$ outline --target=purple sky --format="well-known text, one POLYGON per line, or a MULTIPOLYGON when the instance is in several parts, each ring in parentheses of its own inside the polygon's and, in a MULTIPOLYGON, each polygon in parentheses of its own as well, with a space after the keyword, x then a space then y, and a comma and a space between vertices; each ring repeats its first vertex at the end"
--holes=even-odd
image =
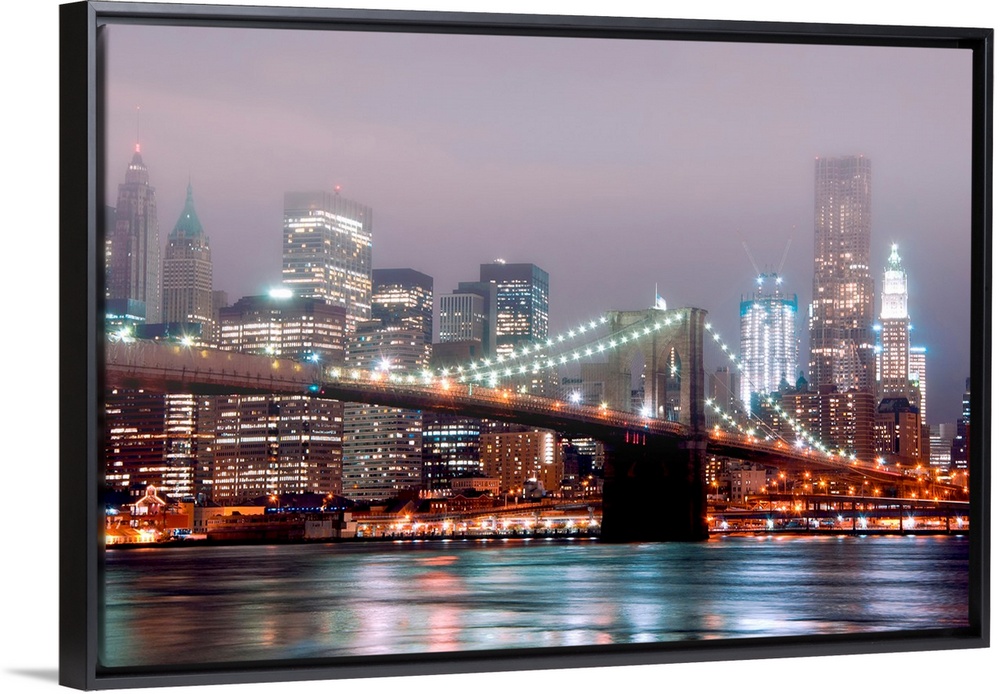
MULTIPOLYGON (((776 265, 792 239, 783 270, 787 288, 799 295, 802 365, 809 347, 805 318, 811 291, 813 234, 813 158, 863 153, 874 162, 872 263, 878 293, 890 243, 897 241, 909 279, 913 342, 928 347, 929 422, 955 421, 969 368, 970 55, 963 51, 913 49, 449 36, 112 26, 108 40, 107 202, 112 205, 136 140, 136 105, 140 106, 139 139, 157 197, 162 242, 180 214, 190 175, 197 209, 212 244, 216 288, 228 291, 231 302, 280 282, 282 197, 286 190, 333 189, 374 208, 374 267, 412 267, 433 276, 439 295, 478 277, 478 264, 500 257, 512 262, 534 262, 550 273, 550 329, 557 333, 605 310, 651 306, 655 285, 670 306, 700 306, 733 345, 738 344, 739 296, 752 290, 754 273, 741 242, 745 239, 760 266, 776 265)), ((706 370, 724 364, 722 355, 706 351, 706 370)))

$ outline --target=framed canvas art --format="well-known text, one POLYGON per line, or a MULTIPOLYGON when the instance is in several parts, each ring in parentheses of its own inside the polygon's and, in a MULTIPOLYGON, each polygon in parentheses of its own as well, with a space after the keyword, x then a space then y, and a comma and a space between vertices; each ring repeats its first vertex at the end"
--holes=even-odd
POLYGON ((333 679, 980 648, 988 645, 992 163, 992 29, 386 10, 82 2, 60 7, 60 682, 81 689, 333 679))

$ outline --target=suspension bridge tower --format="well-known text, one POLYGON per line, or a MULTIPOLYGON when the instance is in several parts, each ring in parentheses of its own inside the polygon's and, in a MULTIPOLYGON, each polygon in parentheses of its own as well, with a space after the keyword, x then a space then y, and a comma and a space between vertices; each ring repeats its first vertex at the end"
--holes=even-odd
MULTIPOLYGON (((604 473, 602 539, 611 542, 634 541, 700 540, 708 537, 704 480, 706 449, 704 403, 703 341, 706 311, 698 308, 670 309, 676 316, 669 328, 651 331, 627 347, 623 346, 610 352, 605 383, 605 394, 609 407, 629 411, 635 409, 633 402, 642 402, 638 409, 647 417, 676 421, 688 427, 688 435, 674 438, 650 435, 640 428, 623 430, 613 441, 606 441, 606 459, 604 473)), ((640 311, 612 311, 606 314, 612 334, 624 332, 645 333, 645 327, 664 316, 663 309, 653 308, 640 311)))

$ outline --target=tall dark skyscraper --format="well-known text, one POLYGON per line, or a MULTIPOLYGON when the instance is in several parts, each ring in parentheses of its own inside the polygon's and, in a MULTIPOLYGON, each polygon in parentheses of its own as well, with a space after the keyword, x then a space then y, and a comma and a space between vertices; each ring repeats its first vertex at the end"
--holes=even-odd
POLYGON ((213 332, 212 262, 209 241, 195 210, 192 187, 189 183, 184 208, 175 226, 168 236, 163 265, 163 301, 162 322, 167 323, 201 323, 203 339, 209 340, 213 332))
POLYGON ((874 319, 874 285, 870 270, 872 176, 870 160, 861 155, 817 159, 815 165, 815 217, 813 294, 810 309, 810 381, 814 388, 832 384, 842 391, 857 389, 873 393, 875 384, 874 319))
POLYGON ((110 249, 106 262, 106 296, 113 305, 123 305, 126 301, 143 302, 145 309, 145 320, 149 323, 158 323, 161 319, 160 249, 155 194, 155 190, 149 183, 149 175, 140 153, 140 146, 136 144, 135 151, 126 173, 125 182, 119 185, 110 249))

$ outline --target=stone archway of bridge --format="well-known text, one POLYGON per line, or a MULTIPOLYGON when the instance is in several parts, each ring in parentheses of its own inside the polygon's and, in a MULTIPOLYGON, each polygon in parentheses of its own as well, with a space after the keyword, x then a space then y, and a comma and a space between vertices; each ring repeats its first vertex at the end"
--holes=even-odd
MULTIPOLYGON (((703 370, 702 357, 702 335, 705 312, 700 309, 681 309, 681 320, 670 326, 656 330, 625 348, 615 349, 609 357, 607 390, 609 403, 625 410, 631 410, 631 380, 636 352, 640 353, 643 367, 641 378, 644 389, 643 409, 658 418, 670 419, 700 429, 703 425, 703 414, 700 409, 704 394, 704 384, 699 381, 703 370)), ((613 311, 608 314, 612 334, 633 328, 639 329, 665 317, 664 311, 649 309, 642 311, 613 311)))

